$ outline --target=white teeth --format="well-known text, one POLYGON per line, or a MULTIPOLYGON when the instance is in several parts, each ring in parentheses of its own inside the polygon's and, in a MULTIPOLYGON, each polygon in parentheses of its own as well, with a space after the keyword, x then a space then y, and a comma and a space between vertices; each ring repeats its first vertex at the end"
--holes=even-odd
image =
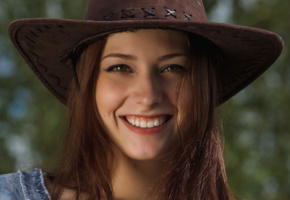
POLYGON ((154 126, 154 121, 153 122, 149 122, 148 121, 147 126, 150 128, 154 126))
POLYGON ((146 126, 146 122, 142 121, 141 122, 140 126, 143 128, 147 127, 146 126))
MULTIPOLYGON (((140 126, 140 122, 139 119, 135 119, 135 122, 134 120, 132 124, 135 124, 136 126, 140 126)), ((127 119, 128 119, 128 118, 127 117, 127 119)))
POLYGON ((166 118, 164 117, 154 119, 150 120, 146 120, 146 121, 142 119, 138 119, 133 117, 134 118, 130 117, 131 118, 127 117, 126 116, 127 121, 131 124, 137 127, 146 128, 150 128, 162 125, 166 120, 166 118))
POLYGON ((158 120, 155 120, 154 122, 154 126, 158 126, 159 123, 158 120))

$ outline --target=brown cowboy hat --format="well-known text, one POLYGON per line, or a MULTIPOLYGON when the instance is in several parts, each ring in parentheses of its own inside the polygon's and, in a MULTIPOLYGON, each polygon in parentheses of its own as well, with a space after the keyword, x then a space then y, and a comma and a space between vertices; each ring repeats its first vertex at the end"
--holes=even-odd
POLYGON ((218 78, 221 82, 221 86, 218 91, 219 97, 219 104, 221 104, 244 88, 253 81, 271 66, 280 54, 283 46, 283 41, 281 37, 275 33, 260 29, 249 27, 210 22, 207 19, 202 0, 121 0, 90 0, 86 14, 85 20, 55 19, 44 18, 22 19, 16 20, 11 23, 9 27, 9 31, 12 42, 38 77, 43 83, 62 103, 66 104, 69 84, 73 76, 72 69, 69 62, 66 62, 66 58, 73 54, 76 49, 81 45, 94 38, 111 33, 131 28, 168 28, 188 32, 199 35, 210 41, 221 50, 224 56, 224 65, 218 69, 218 78))

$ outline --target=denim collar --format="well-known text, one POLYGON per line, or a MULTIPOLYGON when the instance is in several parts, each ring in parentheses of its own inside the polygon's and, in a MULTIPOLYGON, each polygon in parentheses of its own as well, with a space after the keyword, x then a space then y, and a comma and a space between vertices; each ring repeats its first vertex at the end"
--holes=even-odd
POLYGON ((44 180, 44 176, 46 173, 43 174, 42 170, 37 168, 35 168, 30 172, 26 172, 19 170, 17 172, 19 179, 21 187, 24 197, 25 200, 51 200, 51 198, 45 185, 44 180))

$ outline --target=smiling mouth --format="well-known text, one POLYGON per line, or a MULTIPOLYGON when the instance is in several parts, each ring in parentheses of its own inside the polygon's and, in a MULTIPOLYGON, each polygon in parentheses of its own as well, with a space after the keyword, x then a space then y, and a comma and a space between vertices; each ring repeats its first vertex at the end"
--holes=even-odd
POLYGON ((166 115, 152 118, 154 117, 147 119, 149 118, 137 117, 138 118, 134 117, 123 116, 123 119, 127 121, 126 122, 136 127, 143 128, 150 128, 154 127, 159 126, 166 123, 167 122, 171 119, 172 115, 166 115))
POLYGON ((151 134, 155 134, 160 133, 168 126, 169 122, 172 117, 172 115, 168 115, 170 116, 166 116, 166 118, 164 122, 161 125, 152 127, 141 127, 135 126, 129 122, 127 120, 125 116, 121 117, 120 117, 123 122, 128 129, 135 133, 140 134, 146 135, 151 134))

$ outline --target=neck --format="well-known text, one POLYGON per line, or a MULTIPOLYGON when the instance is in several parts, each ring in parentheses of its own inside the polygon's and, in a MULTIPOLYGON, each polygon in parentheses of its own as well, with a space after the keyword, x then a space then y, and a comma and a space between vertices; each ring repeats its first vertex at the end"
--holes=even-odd
POLYGON ((151 199, 150 194, 152 195, 153 190, 157 181, 160 177, 165 166, 164 162, 157 160, 135 160, 130 158, 119 151, 114 162, 114 167, 112 171, 112 176, 113 194, 116 200, 140 200, 151 199))

